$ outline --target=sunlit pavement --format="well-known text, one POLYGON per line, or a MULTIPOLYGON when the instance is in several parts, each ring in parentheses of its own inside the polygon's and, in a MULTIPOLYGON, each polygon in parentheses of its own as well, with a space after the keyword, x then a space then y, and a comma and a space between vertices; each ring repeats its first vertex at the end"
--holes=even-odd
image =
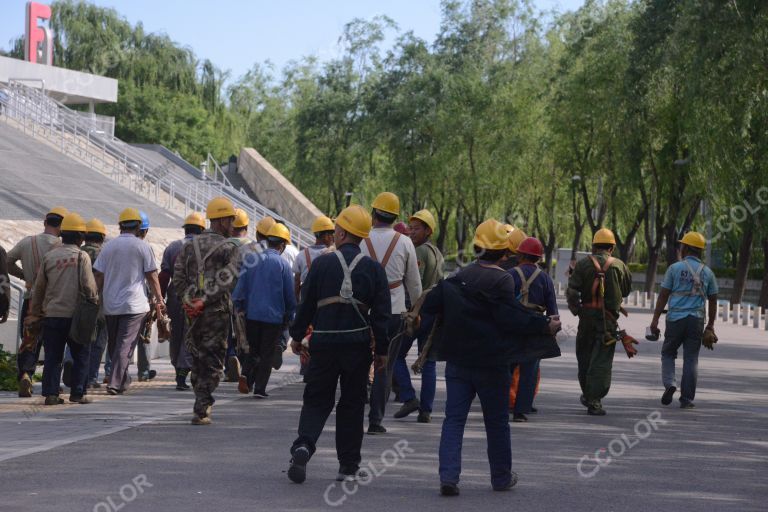
MULTIPOLYGON (((309 465, 307 483, 298 486, 287 480, 288 449, 296 433, 303 386, 296 370, 296 357, 287 354, 285 367, 274 375, 268 401, 237 394, 234 384, 225 383, 219 388, 211 427, 190 426, 192 393, 174 391, 168 361, 153 362, 160 375, 150 383, 136 383, 130 394, 113 398, 97 391, 94 404, 43 407, 41 398, 19 399, 9 393, 0 393, 0 510, 130 511, 245 510, 465 510, 469 509, 603 511, 642 510, 763 510, 768 493, 765 477, 768 466, 768 333, 748 327, 716 324, 720 340, 713 353, 702 349, 695 410, 679 410, 677 399, 668 407, 660 405, 660 344, 641 339, 651 316, 646 312, 633 312, 619 323, 640 340, 638 357, 629 361, 619 347, 615 358, 613 386, 604 403, 607 417, 589 417, 579 403, 574 350, 575 319, 563 309, 562 358, 543 361, 541 388, 535 403, 540 412, 527 423, 512 423, 513 467, 521 479, 512 492, 497 493, 490 490, 484 430, 478 404, 473 409, 464 439, 461 497, 444 499, 438 495, 437 452, 446 389, 440 376, 433 424, 417 424, 414 415, 404 420, 386 419, 387 435, 364 438, 363 464, 371 475, 366 483, 338 485, 334 480, 337 468, 333 443, 335 418, 332 414, 318 450, 309 465)), ((389 417, 398 406, 390 404, 389 417)))

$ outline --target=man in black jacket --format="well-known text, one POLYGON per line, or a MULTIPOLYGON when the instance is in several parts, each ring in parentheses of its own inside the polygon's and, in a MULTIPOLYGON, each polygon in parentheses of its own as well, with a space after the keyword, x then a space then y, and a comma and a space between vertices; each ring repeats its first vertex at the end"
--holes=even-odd
POLYGON ((462 438, 468 414, 475 395, 480 398, 488 440, 488 454, 491 471, 491 481, 494 491, 510 490, 517 481, 517 475, 511 471, 511 451, 508 404, 510 381, 510 361, 524 356, 542 358, 560 354, 551 336, 560 329, 560 321, 528 311, 516 301, 513 277, 497 264, 504 258, 508 243, 508 236, 503 224, 491 219, 479 225, 474 236, 474 249, 478 260, 436 286, 426 299, 421 311, 442 316, 442 326, 439 338, 439 356, 446 361, 445 374, 447 391, 446 408, 439 450, 441 494, 452 497, 459 494, 458 484, 460 475, 462 438))
MULTIPOLYGON (((336 251, 318 257, 313 263, 301 290, 304 297, 290 330, 292 340, 302 340, 311 324, 313 328, 309 349, 311 357, 305 377, 305 387, 297 437, 291 448, 292 461, 287 474, 293 482, 302 483, 306 477, 306 465, 316 448, 316 443, 334 406, 337 382, 341 381, 341 394, 337 405, 336 448, 340 466, 337 481, 352 481, 357 477, 360 463, 366 393, 372 346, 375 354, 374 365, 377 372, 386 368, 389 339, 387 328, 391 310, 389 288, 385 271, 379 263, 361 254, 360 241, 367 236, 371 228, 371 215, 359 205, 352 205, 341 212, 336 221, 334 236, 336 251)), ((301 350, 300 341, 293 341, 292 349, 296 354, 301 350)))

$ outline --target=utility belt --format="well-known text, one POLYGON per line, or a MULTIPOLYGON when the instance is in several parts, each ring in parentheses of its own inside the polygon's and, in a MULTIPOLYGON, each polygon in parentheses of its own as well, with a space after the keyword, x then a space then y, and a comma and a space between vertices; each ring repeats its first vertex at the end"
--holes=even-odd
POLYGON ((390 290, 393 290, 403 285, 403 281, 401 280, 398 281, 390 282, 388 286, 390 290))

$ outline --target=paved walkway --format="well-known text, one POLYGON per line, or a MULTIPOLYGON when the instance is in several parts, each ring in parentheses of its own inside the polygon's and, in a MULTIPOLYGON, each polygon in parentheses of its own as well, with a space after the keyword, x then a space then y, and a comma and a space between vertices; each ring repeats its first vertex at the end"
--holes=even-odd
MULTIPOLYGON (((602 418, 588 417, 578 402, 573 336, 562 335, 563 357, 543 362, 541 391, 536 402, 540 412, 526 424, 512 424, 514 468, 521 480, 512 493, 493 493, 489 488, 485 440, 480 409, 475 405, 465 434, 461 496, 452 500, 437 496, 437 453, 444 400, 444 383, 440 377, 434 422, 423 426, 412 418, 385 421, 389 434, 365 439, 363 457, 375 476, 368 485, 337 486, 333 480, 337 468, 333 446, 333 415, 309 469, 308 481, 302 486, 291 484, 284 474, 298 419, 302 391, 293 356, 286 357, 286 366, 273 377, 269 400, 261 401, 237 394, 233 384, 221 384, 212 427, 189 426, 192 394, 173 390, 168 363, 156 362, 160 375, 154 382, 137 384, 132 393, 118 398, 99 394, 94 405, 42 408, 39 398, 21 400, 10 394, 0 394, 0 509, 89 511, 276 510, 405 510, 436 511, 477 509, 500 510, 638 511, 653 510, 763 510, 768 494, 765 478, 768 462, 768 376, 766 332, 721 324, 715 352, 702 351, 696 410, 660 406, 659 343, 641 341, 639 357, 630 361, 617 351, 612 389, 604 404, 609 415, 602 418)), ((647 313, 634 313, 621 324, 639 338, 650 318, 647 313)), ((571 333, 576 321, 565 312, 566 333, 571 333)))

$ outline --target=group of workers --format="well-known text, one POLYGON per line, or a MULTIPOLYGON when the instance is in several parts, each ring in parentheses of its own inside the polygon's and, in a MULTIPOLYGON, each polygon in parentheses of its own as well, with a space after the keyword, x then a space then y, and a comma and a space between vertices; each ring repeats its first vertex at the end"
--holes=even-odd
MULTIPOLYGON (((6 256, 0 247, 0 279, 6 268, 28 285, 19 319, 24 333, 18 356, 19 397, 32 397, 32 379, 42 345, 45 349, 42 392, 46 405, 60 404, 62 368, 70 367, 64 383, 70 388, 69 402, 88 404, 88 388, 100 386, 98 372, 106 349, 105 384, 108 395, 125 394, 132 380, 128 370, 137 346, 146 351, 138 373, 140 380, 151 378, 146 350, 150 323, 157 320, 158 338, 169 341, 178 390, 194 390, 192 425, 209 425, 212 420, 213 394, 222 378, 237 382, 238 391, 265 400, 271 371, 280 367, 287 344, 300 357, 305 384, 297 436, 290 449, 289 479, 301 484, 329 415, 336 408, 337 481, 352 481, 363 476, 360 468, 366 402, 369 406, 367 434, 384 434, 385 407, 392 392, 402 404, 393 416, 400 419, 418 411, 417 422, 430 423, 436 388, 436 361, 445 361, 446 403, 439 450, 440 493, 446 496, 458 496, 463 432, 473 399, 479 397, 487 436, 492 489, 510 490, 518 480, 512 469, 509 420, 522 423, 537 411, 533 404, 540 374, 540 360, 561 355, 555 337, 561 326, 552 279, 539 265, 544 255, 543 243, 514 227, 490 218, 476 227, 473 242, 475 260, 444 277, 444 257, 430 239, 439 226, 428 209, 418 211, 397 226, 401 203, 395 193, 378 194, 369 210, 357 205, 348 206, 333 220, 322 215, 311 224, 316 243, 300 250, 293 246, 287 225, 268 216, 258 221, 255 240, 248 238, 249 217, 223 196, 209 202, 205 215, 192 213, 183 221, 184 237, 166 246, 159 269, 146 238, 149 217, 132 207, 119 213, 119 236, 105 242, 106 228, 98 219, 88 220, 59 206, 45 215, 44 232, 21 240, 6 256), (405 359, 416 341, 419 359, 410 368, 422 378, 418 397, 405 359), (99 304, 100 312, 88 330, 87 305, 99 304)), ((605 416, 602 401, 609 391, 615 346, 621 344, 631 359, 636 341, 617 326, 623 298, 630 293, 631 277, 626 265, 613 255, 614 233, 603 227, 594 236, 591 255, 573 264, 566 294, 569 309, 580 318, 576 342, 581 401, 590 415, 605 416)), ((663 404, 668 405, 676 391, 674 360, 681 345, 684 353, 680 407, 693 408, 699 346, 710 348, 717 340, 713 329, 717 287, 713 272, 699 260, 707 241, 692 231, 681 239, 683 260, 669 267, 649 332, 657 337, 659 316, 669 307, 662 356, 663 404), (704 328, 705 302, 709 301, 709 317, 704 328)), ((7 300, 0 300, 0 321, 7 320, 7 300)), ((0 298, 10 296, 4 285, 0 298)))

